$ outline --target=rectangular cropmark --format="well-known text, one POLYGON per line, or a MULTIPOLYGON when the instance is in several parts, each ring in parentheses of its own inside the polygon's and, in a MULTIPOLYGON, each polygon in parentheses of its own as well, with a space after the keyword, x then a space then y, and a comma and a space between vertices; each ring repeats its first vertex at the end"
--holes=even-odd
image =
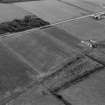
POLYGON ((31 31, 30 29, 30 31, 18 33, 11 35, 13 36, 2 38, 1 42, 7 46, 14 52, 18 54, 23 59, 27 61, 28 61, 29 65, 31 65, 32 68, 38 72, 41 73, 53 72, 54 68, 60 65, 62 65, 63 62, 65 62, 65 60, 69 59, 76 55, 78 53, 77 50, 76 50, 71 47, 64 47, 62 43, 59 41, 56 42, 56 39, 52 38, 50 38, 50 35, 40 30, 41 31, 31 31))

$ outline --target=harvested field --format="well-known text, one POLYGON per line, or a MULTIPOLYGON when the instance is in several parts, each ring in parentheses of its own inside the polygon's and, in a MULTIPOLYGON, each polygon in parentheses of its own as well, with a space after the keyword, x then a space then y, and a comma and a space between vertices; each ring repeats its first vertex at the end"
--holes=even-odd
POLYGON ((64 61, 65 63, 65 60, 69 59, 73 60, 72 59, 75 55, 80 53, 79 51, 71 46, 69 46, 57 39, 48 34, 43 31, 39 30, 40 31, 31 31, 30 29, 30 31, 18 33, 14 34, 9 37, 10 36, 1 39, 2 43, 5 44, 15 52, 22 56, 20 57, 28 61, 29 63, 33 68, 35 70, 41 73, 53 72, 57 69, 54 68, 62 64, 64 61))
POLYGON ((67 44, 71 46, 73 46, 77 48, 79 47, 78 44, 79 42, 80 44, 80 39, 79 39, 71 34, 72 33, 69 33, 66 31, 56 26, 51 26, 53 27, 42 29, 42 30, 47 33, 56 38, 67 44))
POLYGON ((60 24, 56 25, 56 27, 60 27, 59 28, 64 30, 69 33, 78 38, 81 40, 86 40, 93 39, 91 40, 102 41, 105 37, 105 33, 104 35, 105 31, 105 27, 104 29, 105 25, 103 24, 101 24, 97 22, 97 21, 90 17, 86 17, 88 18, 77 19, 79 20, 65 22, 60 24))
POLYGON ((62 20, 74 18, 79 17, 85 15, 89 14, 87 13, 89 12, 84 11, 73 6, 69 6, 59 2, 60 1, 54 0, 43 0, 41 1, 26 2, 20 3, 15 3, 14 5, 18 6, 24 9, 25 10, 26 10, 36 15, 44 20, 51 22, 49 23, 54 23, 62 20))
POLYGON ((34 71, 34 73, 32 69, 32 68, 27 65, 24 63, 14 54, 6 47, 0 43, 0 62, 1 60, 0 65, 0 104, 3 103, 1 102, 6 100, 4 99, 9 97, 16 96, 14 95, 22 92, 22 91, 34 81, 32 80, 36 81, 36 79, 35 79, 38 74, 38 73, 34 71))

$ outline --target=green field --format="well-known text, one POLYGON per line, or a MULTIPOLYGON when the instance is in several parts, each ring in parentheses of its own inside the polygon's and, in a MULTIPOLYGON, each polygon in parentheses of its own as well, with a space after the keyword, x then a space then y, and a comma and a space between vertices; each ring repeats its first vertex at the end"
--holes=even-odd
POLYGON ((55 97, 47 91, 48 90, 40 86, 34 86, 33 88, 24 93, 25 94, 20 95, 20 97, 16 98, 16 99, 11 101, 11 102, 8 103, 8 105, 51 105, 49 104, 56 105, 64 105, 63 102, 60 101, 55 97), (46 92, 46 95, 43 94, 43 92, 46 92))
POLYGON ((32 68, 28 66, 16 57, 16 55, 12 53, 9 49, 0 43, 0 62, 1 60, 0 67, 0 104, 2 100, 2 99, 7 98, 10 96, 12 96, 12 94, 17 94, 19 92, 23 91, 25 87, 26 87, 33 82, 32 74, 33 76, 34 74, 35 78, 37 74, 35 71, 33 75, 33 72, 32 68))
POLYGON ((97 72, 89 76, 89 78, 87 78, 84 80, 76 84, 75 84, 64 90, 59 92, 59 94, 69 102, 74 105, 104 105, 105 101, 105 68, 103 69, 101 69, 100 72, 97 72))
POLYGON ((77 50, 72 47, 67 45, 58 39, 55 38, 48 34, 43 31, 31 31, 30 29, 30 31, 13 34, 10 38, 9 36, 6 38, 2 39, 2 43, 7 44, 8 47, 12 48, 14 52, 16 52, 22 56, 22 58, 26 59, 33 68, 40 73, 53 72, 53 71, 55 67, 60 65, 61 64, 67 59, 69 58, 69 59, 76 55, 78 53, 77 50))
POLYGON ((78 17, 89 14, 88 12, 77 8, 73 6, 69 6, 56 0, 44 0, 40 1, 33 1, 29 2, 17 3, 13 4, 17 6, 18 6, 24 9, 25 10, 26 10, 38 16, 43 19, 52 23, 56 23, 55 22, 67 19, 75 18, 78 17))
POLYGON ((81 40, 87 40, 92 39, 98 41, 102 41, 105 37, 105 33, 104 35, 105 31, 105 28, 104 30, 105 25, 104 24, 100 24, 100 22, 98 22, 90 17, 86 17, 88 18, 77 19, 79 20, 65 22, 57 25, 55 26, 64 30, 70 34, 71 34, 76 37, 80 39, 81 40))
POLYGON ((76 37, 74 36, 70 33, 69 33, 66 31, 58 27, 56 26, 58 25, 54 26, 53 26, 49 28, 42 29, 43 31, 58 39, 65 43, 66 43, 70 46, 78 47, 78 43, 80 43, 80 40, 76 37))

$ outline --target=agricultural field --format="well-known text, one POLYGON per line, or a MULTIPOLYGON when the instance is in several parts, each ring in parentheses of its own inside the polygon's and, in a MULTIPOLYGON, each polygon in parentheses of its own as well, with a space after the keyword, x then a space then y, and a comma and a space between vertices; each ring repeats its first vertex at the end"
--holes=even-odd
POLYGON ((1 0, 6 2, 4 3, 0 3, 0 58, 0 105, 98 105, 104 105, 105 101, 104 93, 105 73, 105 19, 97 19, 90 16, 100 11, 105 11, 105 0, 43 0, 32 0, 25 2, 17 0, 13 3, 8 3, 15 0, 10 0, 7 4, 6 1, 8 0, 1 0), (92 39, 94 43, 90 43, 93 47, 87 46, 80 46, 82 45, 81 41, 86 42, 91 42, 92 39))
POLYGON ((63 102, 62 102, 57 99, 44 88, 40 86, 34 86, 34 87, 25 93, 21 95, 19 96, 21 97, 19 97, 15 100, 10 101, 8 104, 9 105, 51 105, 49 104, 56 105, 64 105, 63 102), (46 94, 43 94, 43 91, 46 91, 46 94))
POLYGON ((60 96, 61 95, 68 101, 73 105, 104 105, 105 101, 105 85, 104 87, 105 83, 105 69, 101 69, 100 72, 97 72, 89 76, 89 78, 84 79, 86 80, 81 81, 77 84, 75 84, 68 88, 59 92, 60 96))
POLYGON ((56 0, 44 0, 40 1, 34 1, 28 2, 18 3, 14 3, 14 5, 15 5, 36 15, 44 20, 49 21, 51 23, 53 23, 67 19, 75 18, 78 17, 83 16, 89 14, 90 14, 90 12, 79 9, 78 8, 71 5, 72 6, 69 6, 63 3, 56 0))
POLYGON ((0 23, 3 22, 8 21, 12 21, 14 19, 18 19, 25 18, 23 17, 27 15, 31 15, 33 14, 19 7, 12 4, 1 4, 0 2, 0 23))
POLYGON ((70 46, 79 47, 78 44, 80 43, 80 39, 79 39, 73 35, 71 34, 73 33, 69 33, 63 29, 62 29, 58 27, 57 28, 57 24, 56 26, 52 26, 48 28, 43 29, 42 27, 42 29, 44 32, 49 33, 49 34, 57 39, 58 39, 70 46))
POLYGON ((74 48, 73 46, 69 46, 65 43, 64 43, 60 40, 54 37, 53 37, 48 33, 40 30, 34 31, 35 30, 31 30, 29 31, 23 32, 14 34, 7 37, 1 39, 1 42, 11 48, 14 52, 18 53, 21 57, 22 58, 28 61, 29 65, 35 70, 39 72, 41 74, 53 72, 56 70, 55 68, 60 66, 61 65, 69 59, 70 60, 71 58, 71 61, 74 56, 75 58, 75 55, 80 53, 80 51, 79 50, 74 48))
POLYGON ((6 47, 6 46, 1 43, 0 44, 0 62, 1 60, 0 67, 0 104, 6 100, 4 99, 8 100, 8 98, 10 99, 9 97, 15 96, 17 94, 21 93, 28 86, 34 81, 32 80, 36 81, 36 79, 35 79, 38 74, 38 73, 34 71, 34 73, 32 69, 32 68, 27 65, 25 64, 27 63, 22 62, 15 54, 11 52, 11 50, 6 47))
POLYGON ((50 77, 44 79, 43 82, 44 86, 45 86, 52 91, 55 91, 56 92, 65 88, 69 87, 73 82, 74 80, 75 82, 78 77, 78 79, 82 77, 83 77, 83 76, 95 71, 96 69, 102 67, 102 65, 90 59, 85 56, 78 56, 78 60, 77 58, 74 62, 71 63, 69 62, 62 67, 59 71, 55 73, 51 76, 48 76, 50 77))
POLYGON ((103 11, 105 10, 103 7, 105 7, 103 5, 105 2, 104 0, 99 0, 101 1, 97 0, 57 0, 69 6, 72 6, 73 4, 73 6, 78 8, 79 9, 92 13, 96 12, 103 11))
POLYGON ((102 41, 105 37, 105 33, 104 35, 105 31, 105 25, 100 23, 100 22, 90 17, 86 17, 88 18, 77 19, 79 20, 71 21, 69 23, 69 21, 56 25, 56 27, 57 27, 64 30, 70 34, 71 34, 76 37, 80 39, 81 40, 86 40, 93 39, 91 40, 102 41))
POLYGON ((105 6, 105 1, 103 0, 80 0, 91 4, 92 3, 99 5, 103 7, 105 6))

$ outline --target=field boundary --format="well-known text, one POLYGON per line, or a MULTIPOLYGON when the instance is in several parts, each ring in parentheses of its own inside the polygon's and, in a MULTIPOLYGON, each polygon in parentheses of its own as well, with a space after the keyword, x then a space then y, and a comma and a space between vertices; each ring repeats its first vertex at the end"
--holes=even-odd
POLYGON ((91 14, 79 17, 71 19, 70 18, 62 20, 61 18, 58 22, 54 23, 44 26, 38 27, 39 28, 34 28, 27 30, 19 32, 9 33, 1 34, 0 38, 7 37, 15 36, 14 35, 14 33, 18 33, 27 32, 34 30, 35 31, 36 30, 37 31, 38 30, 47 28, 58 25, 59 24, 61 24, 67 22, 74 21, 85 18, 89 17, 97 13, 101 13, 105 11, 99 11, 101 12, 96 12, 91 14))

